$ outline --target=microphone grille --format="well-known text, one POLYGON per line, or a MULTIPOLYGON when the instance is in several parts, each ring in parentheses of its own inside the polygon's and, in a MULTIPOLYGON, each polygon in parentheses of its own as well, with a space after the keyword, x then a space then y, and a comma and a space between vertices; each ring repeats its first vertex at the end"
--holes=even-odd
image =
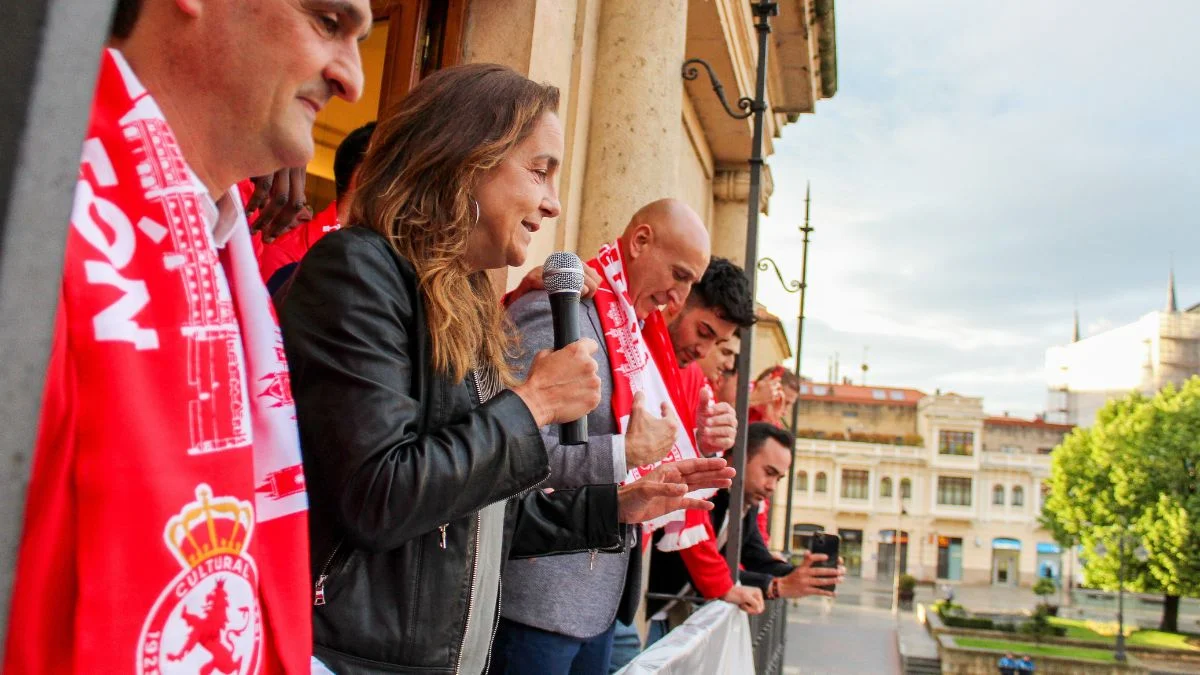
POLYGON ((543 266, 543 282, 548 294, 568 292, 580 293, 584 286, 584 280, 583 263, 576 254, 568 252, 555 252, 548 257, 543 266))

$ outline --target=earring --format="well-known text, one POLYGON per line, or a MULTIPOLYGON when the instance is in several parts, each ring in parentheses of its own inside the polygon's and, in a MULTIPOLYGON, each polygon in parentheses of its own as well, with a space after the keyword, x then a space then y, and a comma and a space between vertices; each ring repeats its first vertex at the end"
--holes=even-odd
POLYGON ((481 215, 480 206, 477 200, 472 197, 470 199, 474 207, 475 215, 474 225, 477 226, 479 223, 481 215))

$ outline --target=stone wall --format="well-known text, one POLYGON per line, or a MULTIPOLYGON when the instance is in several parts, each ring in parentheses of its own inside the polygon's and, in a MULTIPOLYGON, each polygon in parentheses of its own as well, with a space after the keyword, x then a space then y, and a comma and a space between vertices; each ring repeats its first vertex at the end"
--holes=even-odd
MULTIPOLYGON (((956 644, 952 635, 942 635, 938 637, 942 675, 995 675, 998 661, 1005 654, 1001 651, 961 647, 956 644)), ((1034 657, 1036 672, 1046 675, 1142 675, 1150 672, 1132 656, 1126 664, 1092 661, 1080 661, 1061 657, 1040 655, 1034 657)))

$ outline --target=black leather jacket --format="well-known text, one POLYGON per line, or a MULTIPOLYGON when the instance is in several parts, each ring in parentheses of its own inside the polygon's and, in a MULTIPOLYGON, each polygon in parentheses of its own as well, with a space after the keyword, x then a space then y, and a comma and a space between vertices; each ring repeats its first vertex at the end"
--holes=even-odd
POLYGON ((506 390, 480 406, 472 377, 458 383, 434 370, 414 267, 395 253, 382 236, 362 228, 349 228, 325 236, 305 257, 283 303, 281 319, 295 400, 310 501, 311 562, 314 578, 314 620, 315 654, 340 675, 387 672, 454 673, 459 664, 473 585, 478 511, 486 505, 509 499, 504 553, 514 557, 621 547, 615 484, 546 493, 531 489, 550 475, 546 453, 532 415, 518 395, 506 390))

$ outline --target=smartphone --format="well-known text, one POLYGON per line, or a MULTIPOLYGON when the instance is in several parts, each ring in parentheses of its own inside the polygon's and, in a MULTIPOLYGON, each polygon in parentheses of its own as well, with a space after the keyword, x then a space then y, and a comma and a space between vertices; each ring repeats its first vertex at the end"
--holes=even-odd
MULTIPOLYGON (((817 532, 812 534, 810 552, 814 554, 823 554, 827 556, 827 560, 813 563, 813 567, 820 567, 836 569, 839 565, 840 536, 824 532, 817 532)), ((830 591, 836 590, 836 584, 818 587, 830 591)))

